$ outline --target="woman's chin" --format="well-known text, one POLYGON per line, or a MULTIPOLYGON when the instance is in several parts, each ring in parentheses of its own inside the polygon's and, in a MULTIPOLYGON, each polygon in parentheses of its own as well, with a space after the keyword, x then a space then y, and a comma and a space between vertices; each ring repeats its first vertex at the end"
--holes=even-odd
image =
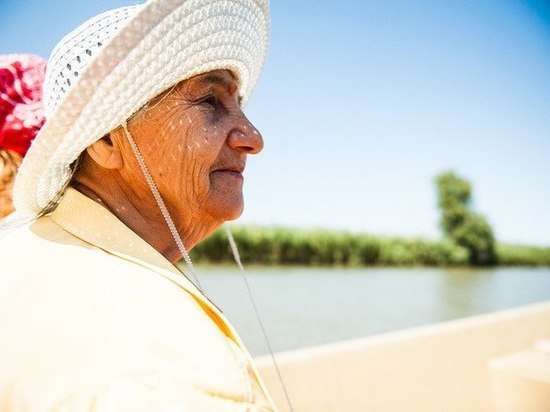
POLYGON ((214 219, 222 221, 229 221, 234 220, 240 217, 244 209, 244 204, 242 194, 239 196, 234 196, 237 198, 231 199, 223 199, 223 201, 212 202, 213 204, 209 205, 208 209, 210 214, 214 219))

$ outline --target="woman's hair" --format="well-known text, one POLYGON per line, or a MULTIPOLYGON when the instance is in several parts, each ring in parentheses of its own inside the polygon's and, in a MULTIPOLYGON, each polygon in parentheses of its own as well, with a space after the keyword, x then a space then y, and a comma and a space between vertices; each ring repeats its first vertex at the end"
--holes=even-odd
POLYGON ((13 151, 0 148, 0 219, 11 213, 14 210, 12 200, 12 190, 15 177, 22 160, 22 156, 13 151))

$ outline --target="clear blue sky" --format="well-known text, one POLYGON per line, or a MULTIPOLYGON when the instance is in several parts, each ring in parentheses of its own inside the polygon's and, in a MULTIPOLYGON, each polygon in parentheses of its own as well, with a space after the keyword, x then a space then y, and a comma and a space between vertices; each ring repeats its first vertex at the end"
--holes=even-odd
MULTIPOLYGON (((500 241, 550 245, 550 4, 544 1, 490 0, 405 1, 359 0, 342 2, 313 0, 273 0, 271 47, 263 76, 246 111, 263 133, 266 144, 263 154, 249 161, 246 174, 246 210, 240 222, 296 226, 337 228, 369 233, 437 238, 439 234, 433 176, 449 168, 473 182, 475 208, 489 219, 500 241)), ((98 12, 130 3, 117 0, 24 0, 0 0, 0 53, 31 52, 47 57, 58 39, 80 23, 98 12)))

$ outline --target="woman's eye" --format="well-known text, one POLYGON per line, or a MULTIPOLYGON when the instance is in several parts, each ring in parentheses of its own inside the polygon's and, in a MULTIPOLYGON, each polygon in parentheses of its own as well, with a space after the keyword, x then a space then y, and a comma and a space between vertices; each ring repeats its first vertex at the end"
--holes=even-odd
POLYGON ((209 95, 199 100, 199 104, 205 105, 214 108, 217 106, 218 100, 216 96, 214 95, 209 95))

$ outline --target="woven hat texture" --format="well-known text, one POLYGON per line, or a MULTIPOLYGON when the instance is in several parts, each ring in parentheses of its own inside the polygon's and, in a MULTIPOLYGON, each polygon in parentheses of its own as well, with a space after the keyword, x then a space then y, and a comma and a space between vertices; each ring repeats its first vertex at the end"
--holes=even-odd
POLYGON ((259 77, 267 49, 269 21, 267 0, 150 0, 142 5, 121 8, 104 13, 89 20, 62 39, 50 56, 44 89, 46 122, 36 137, 27 154, 17 176, 14 189, 14 203, 17 211, 24 214, 34 214, 53 209, 72 175, 71 165, 88 146, 120 125, 150 100, 165 90, 183 80, 199 74, 218 69, 229 69, 238 79, 243 105, 249 97, 259 77))

